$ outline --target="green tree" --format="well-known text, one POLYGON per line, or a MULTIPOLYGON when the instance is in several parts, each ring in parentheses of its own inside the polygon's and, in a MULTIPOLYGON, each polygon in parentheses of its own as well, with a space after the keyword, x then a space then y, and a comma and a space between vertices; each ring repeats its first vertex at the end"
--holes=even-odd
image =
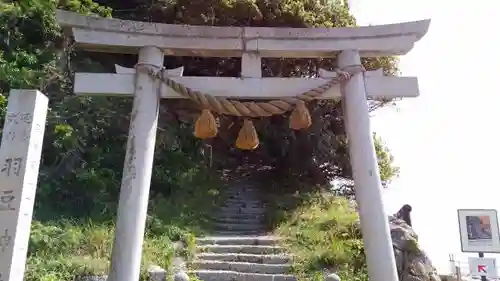
MULTIPOLYGON (((304 181, 316 185, 328 186, 333 179, 349 180, 351 176, 341 105, 340 101, 319 101, 310 105, 314 124, 307 131, 297 132, 288 129, 288 120, 286 116, 269 118, 257 122, 257 127, 261 142, 260 148, 250 153, 236 150, 234 144, 241 122, 238 118, 222 117, 221 127, 230 129, 222 129, 219 138, 204 143, 213 148, 215 161, 222 168, 227 168, 228 160, 235 167, 256 167, 267 166, 271 168, 268 180, 288 181, 304 181)), ((181 24, 225 26, 314 27, 320 26, 333 27, 354 26, 355 21, 342 1, 330 1, 323 3, 316 1, 299 1, 295 0, 281 1, 192 1, 180 1, 167 5, 160 3, 148 6, 141 6, 133 13, 127 12, 128 19, 181 24)), ((334 69, 336 62, 335 58, 323 59, 282 59, 272 58, 263 60, 263 77, 289 77, 316 76, 319 68, 334 69)), ((168 59, 166 63, 170 67, 185 66, 185 75, 194 76, 239 76, 240 58, 201 58, 177 57, 168 59)), ((388 76, 397 72, 396 59, 392 57, 364 58, 363 63, 368 70, 382 68, 388 76)), ((392 158, 387 149, 376 138, 378 152, 384 182, 396 175, 397 170, 388 167, 392 164, 392 158)), ((383 106, 388 102, 372 102, 372 108, 383 106)), ((175 106, 186 106, 177 104, 170 105, 175 112, 175 106)), ((352 193, 351 184, 345 191, 352 193)), ((251 168, 249 172, 254 174, 256 169, 251 168)))
MULTIPOLYGON (((61 35, 54 16, 55 7, 86 14, 91 13, 128 19, 179 24, 230 26, 342 27, 355 25, 355 21, 342 1, 321 2, 308 0, 263 1, 199 0, 146 3, 138 0, 99 0, 100 5, 90 0, 75 1, 24 0, 1 3, 0 32, 3 49, 0 55, 0 90, 6 94, 11 88, 39 88, 50 95, 52 108, 49 118, 49 128, 44 149, 44 174, 63 182, 69 179, 70 174, 76 177, 92 163, 96 171, 108 170, 113 175, 112 186, 117 187, 124 153, 123 147, 127 134, 131 99, 94 98, 75 98, 71 93, 72 74, 76 71, 113 71, 112 66, 115 62, 124 65, 133 65, 137 57, 108 54, 93 54, 72 49, 70 44, 61 35), (106 134, 106 140, 98 137, 106 134)), ((349 180, 351 176, 341 105, 339 101, 319 101, 309 106, 315 123, 307 131, 295 132, 288 128, 286 116, 269 118, 256 122, 262 145, 255 151, 250 153, 233 149, 239 126, 221 130, 220 137, 214 140, 201 142, 190 138, 192 123, 197 112, 188 101, 164 102, 160 127, 167 128, 158 134, 158 161, 167 163, 165 150, 175 153, 168 145, 173 146, 194 159, 199 159, 200 147, 213 150, 213 161, 218 168, 227 169, 227 162, 233 167, 271 167, 269 178, 274 180, 301 181, 327 186, 330 181, 337 179, 349 180)), ((239 76, 240 58, 221 58, 167 57, 166 64, 170 67, 185 66, 185 76, 239 76)), ((263 76, 292 77, 316 75, 319 68, 334 69, 336 58, 322 59, 277 59, 263 59, 263 76)), ((378 155, 384 181, 397 174, 397 170, 391 167, 393 158, 380 141, 376 139, 378 155)), ((389 57, 364 59, 363 63, 367 69, 383 68, 388 75, 396 72, 396 59, 389 57)), ((232 123, 240 124, 241 120, 225 116, 221 121, 221 128, 227 128, 232 123)), ((377 102, 371 105, 375 108, 387 103, 377 102)), ((254 174, 256 169, 250 168, 249 172, 254 174)))

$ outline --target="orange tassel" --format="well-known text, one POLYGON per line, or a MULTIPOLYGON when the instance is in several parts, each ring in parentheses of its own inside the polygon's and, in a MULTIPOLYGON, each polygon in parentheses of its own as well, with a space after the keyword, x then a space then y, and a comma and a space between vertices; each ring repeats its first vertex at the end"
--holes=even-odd
POLYGON ((257 133, 255 128, 251 120, 247 119, 245 119, 242 127, 238 135, 238 137, 236 141, 236 147, 243 150, 252 150, 256 149, 259 145, 259 141, 257 133))
POLYGON ((195 128, 194 133, 195 136, 202 139, 213 138, 218 134, 217 124, 214 116, 209 109, 203 109, 201 114, 197 120, 195 124, 195 128))
POLYGON ((306 106, 304 101, 300 100, 296 103, 296 106, 295 108, 292 112, 290 116, 289 123, 289 127, 294 130, 299 130, 308 128, 312 123, 311 117, 309 111, 306 106))

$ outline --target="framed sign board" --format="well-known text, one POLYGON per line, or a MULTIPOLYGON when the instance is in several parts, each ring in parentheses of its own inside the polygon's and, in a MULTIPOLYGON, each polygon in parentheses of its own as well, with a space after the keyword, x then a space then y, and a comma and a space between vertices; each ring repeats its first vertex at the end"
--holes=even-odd
POLYGON ((458 209, 458 216, 462 252, 473 252, 496 253, 500 253, 500 237, 497 210, 489 209, 458 209))

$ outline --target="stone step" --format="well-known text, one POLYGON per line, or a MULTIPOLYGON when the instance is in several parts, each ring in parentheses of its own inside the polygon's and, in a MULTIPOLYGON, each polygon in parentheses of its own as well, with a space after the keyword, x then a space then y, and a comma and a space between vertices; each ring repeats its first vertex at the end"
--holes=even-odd
POLYGON ((238 213, 224 212, 220 212, 220 211, 214 216, 218 219, 232 218, 233 219, 264 219, 265 217, 265 213, 257 214, 238 213))
POLYGON ((284 264, 290 262, 290 257, 286 255, 280 254, 261 255, 255 254, 230 253, 201 253, 197 255, 197 259, 201 260, 224 261, 247 262, 251 263, 272 264, 284 264))
POLYGON ((236 253, 257 254, 274 254, 283 252, 283 248, 279 246, 265 245, 200 245, 196 247, 200 252, 211 253, 236 253))
POLYGON ((243 231, 231 230, 233 231, 227 230, 217 230, 212 234, 215 236, 230 236, 234 237, 238 236, 257 235, 266 235, 267 233, 266 231, 262 230, 249 230, 243 231))
POLYGON ((242 208, 256 208, 260 209, 265 208, 264 204, 262 203, 255 203, 237 202, 225 202, 220 206, 223 207, 242 208))
POLYGON ((261 207, 257 208, 249 207, 250 208, 240 207, 221 207, 220 206, 219 211, 225 214, 231 214, 235 213, 240 214, 238 213, 251 214, 264 214, 266 210, 266 208, 261 207))
POLYGON ((244 195, 251 196, 255 196, 259 195, 260 192, 254 189, 229 189, 226 194, 231 195, 241 195, 246 196, 244 195))
POLYGON ((261 204, 265 202, 256 198, 250 197, 237 196, 233 196, 231 197, 230 197, 225 200, 224 199, 224 203, 231 204, 239 204, 244 203, 257 205, 255 204, 261 204))
POLYGON ((217 261, 197 260, 192 263, 193 269, 206 270, 215 270, 232 271, 248 273, 278 274, 285 274, 289 273, 290 269, 290 265, 286 264, 265 264, 242 262, 233 262, 217 261))
POLYGON ((228 194, 225 201, 233 203, 234 202, 244 202, 257 204, 258 203, 263 203, 264 201, 260 199, 256 196, 247 194, 248 195, 242 194, 236 195, 228 194))
POLYGON ((233 271, 222 271, 200 270, 191 271, 199 278, 204 281, 296 281, 296 279, 293 275, 277 274, 270 274, 248 273, 244 273, 233 271))
POLYGON ((256 204, 260 204, 265 203, 261 200, 257 200, 259 199, 253 198, 247 197, 247 198, 236 196, 230 196, 224 201, 227 203, 241 203, 256 204))
POLYGON ((237 194, 229 194, 225 201, 223 202, 234 203, 239 203, 243 202, 250 203, 254 204, 263 203, 263 201, 259 199, 259 197, 253 195, 237 194))
POLYGON ((228 218, 240 218, 261 219, 265 219, 267 214, 265 211, 257 212, 256 211, 247 213, 248 212, 239 212, 238 210, 228 211, 223 211, 221 210, 213 215, 213 218, 219 218, 217 219, 228 218))
POLYGON ((248 185, 246 186, 232 186, 226 191, 247 191, 258 192, 258 188, 257 190, 255 187, 248 185))
POLYGON ((239 224, 261 224, 263 223, 263 219, 261 218, 257 218, 254 216, 250 218, 244 218, 224 217, 218 217, 213 219, 216 223, 220 223, 239 224))
POLYGON ((236 199, 245 199, 258 200, 262 197, 257 192, 249 191, 251 192, 245 191, 230 191, 225 194, 227 194, 227 198, 236 199))
POLYGON ((249 190, 256 191, 255 187, 252 185, 234 185, 230 187, 229 186, 228 191, 235 190, 249 190))
POLYGON ((199 245, 208 245, 212 244, 225 245, 274 245, 278 243, 281 239, 277 237, 273 236, 244 236, 228 237, 214 236, 212 237, 207 237, 197 238, 195 242, 199 245))
POLYGON ((244 231, 251 230, 249 231, 258 230, 263 230, 265 229, 265 225, 261 224, 249 224, 229 223, 220 223, 220 222, 214 224, 215 229, 220 230, 227 230, 231 231, 232 230, 240 231, 244 231))

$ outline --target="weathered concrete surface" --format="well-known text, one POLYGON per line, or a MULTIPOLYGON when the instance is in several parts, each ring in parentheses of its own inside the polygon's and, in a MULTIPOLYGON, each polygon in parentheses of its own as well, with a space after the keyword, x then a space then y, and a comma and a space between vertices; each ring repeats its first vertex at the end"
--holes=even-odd
POLYGON ((285 264, 290 262, 290 257, 286 255, 282 254, 273 254, 269 255, 255 254, 231 253, 201 253, 197 255, 197 259, 203 260, 222 261, 235 261, 255 263, 266 264, 285 264))
POLYGON ((59 24, 73 36, 77 45, 88 50, 101 51, 113 51, 119 53, 137 53, 138 49, 147 45, 160 47, 167 55, 186 56, 239 57, 245 52, 258 52, 261 57, 332 57, 336 51, 349 50, 359 50, 364 56, 403 55, 410 51, 415 43, 426 34, 431 20, 372 26, 337 28, 281 28, 259 27, 225 27, 176 25, 105 18, 93 16, 86 16, 62 10, 57 10, 57 17, 59 24))
POLYGON ((283 248, 279 246, 273 246, 251 245, 206 245, 200 246, 198 248, 199 251, 216 253, 236 253, 257 254, 274 254, 278 253, 283 252, 283 248))
POLYGON ((37 184, 48 105, 48 98, 40 92, 35 90, 12 90, 8 98, 7 112, 2 133, 2 141, 0 149, 0 161, 2 161, 0 173, 0 280, 22 281, 24 276, 31 224, 37 184))
MULTIPOLYGON (((145 72, 137 74, 133 105, 130 120, 130 126, 118 206, 115 235, 113 243, 109 276, 109 281, 135 281, 139 279, 148 204, 155 145, 160 101, 158 95, 158 83, 151 79, 145 72)), ((160 49, 153 47, 144 47, 139 53, 138 65, 148 66, 151 71, 157 71, 163 67, 164 56, 160 49)))
POLYGON ((234 271, 246 273, 251 273, 274 274, 285 274, 289 272, 290 266, 289 264, 258 264, 246 262, 224 261, 197 261, 193 263, 193 266, 201 270, 209 270, 234 271))
MULTIPOLYGON (((318 87, 326 83, 334 76, 331 72, 323 71, 324 76, 316 78, 293 78, 271 77, 260 78, 220 77, 182 77, 178 71, 168 69, 164 75, 177 82, 193 90, 219 97, 234 97, 256 99, 283 98, 296 96, 313 88, 318 87), (170 75, 169 70, 175 73, 170 75)), ((135 89, 134 73, 122 67, 117 67, 117 74, 105 73, 75 73, 74 93, 79 95, 132 96, 135 89)), ((365 75, 365 84, 368 97, 373 99, 405 97, 417 97, 419 93, 418 81, 416 77, 383 76, 379 71, 367 71, 365 75)), ((341 98, 341 85, 334 85, 318 98, 323 99, 341 98)), ((162 98, 175 99, 185 98, 169 87, 163 86, 160 93, 162 98)))
POLYGON ((296 281, 296 277, 292 275, 282 274, 267 274, 251 273, 247 273, 232 271, 205 270, 204 270, 197 270, 196 275, 201 279, 205 281, 296 281))
POLYGON ((218 237, 203 237, 196 240, 198 245, 208 245, 212 244, 223 245, 273 245, 280 241, 280 238, 272 236, 241 236, 243 237, 237 236, 222 236, 218 237))

